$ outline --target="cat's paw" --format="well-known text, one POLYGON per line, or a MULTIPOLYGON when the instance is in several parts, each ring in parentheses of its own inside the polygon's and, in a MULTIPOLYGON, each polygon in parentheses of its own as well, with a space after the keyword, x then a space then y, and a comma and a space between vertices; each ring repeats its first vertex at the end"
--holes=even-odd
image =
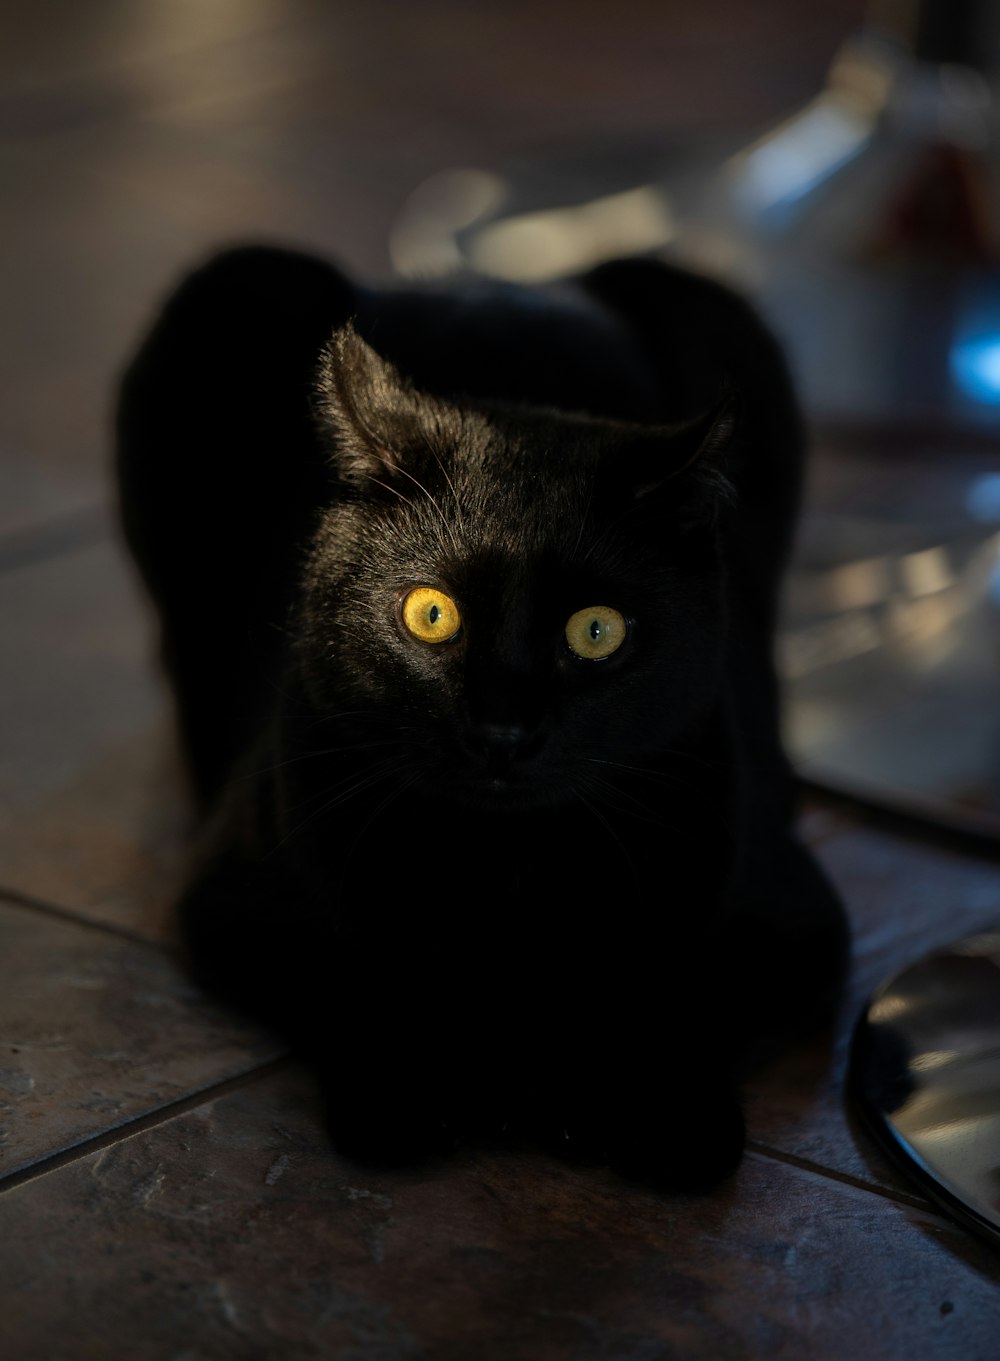
POLYGON ((704 1112, 689 1123, 685 1114, 663 1115, 621 1133, 611 1139, 606 1148, 607 1161, 623 1175, 663 1190, 676 1191, 698 1191, 711 1189, 735 1171, 742 1157, 745 1139, 745 1125, 738 1102, 720 1103, 706 1121, 704 1112))
POLYGON ((745 1122, 736 1097, 726 1094, 709 1099, 700 1094, 687 1105, 679 1101, 667 1106, 637 1110, 624 1106, 616 1110, 580 1112, 567 1119, 560 1138, 548 1142, 552 1150, 574 1159, 604 1162, 625 1177, 664 1191, 709 1191, 735 1171, 741 1159, 745 1140, 745 1122))
POLYGON ((386 1166, 403 1167, 450 1155, 458 1148, 459 1139, 455 1123, 445 1115, 420 1106, 405 1106, 397 1103, 363 1100, 342 1095, 327 1102, 327 1127, 337 1152, 355 1161, 386 1166))

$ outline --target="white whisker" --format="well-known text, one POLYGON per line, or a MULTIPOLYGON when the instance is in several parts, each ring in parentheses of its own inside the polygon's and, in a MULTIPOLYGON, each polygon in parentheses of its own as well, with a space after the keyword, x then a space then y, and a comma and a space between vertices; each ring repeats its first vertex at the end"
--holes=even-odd
POLYGON ((618 834, 604 816, 600 813, 598 809, 585 798, 575 786, 570 784, 569 788, 574 795, 593 815, 604 827, 617 843, 628 865, 635 883, 639 886, 639 876, 635 865, 630 854, 618 834))

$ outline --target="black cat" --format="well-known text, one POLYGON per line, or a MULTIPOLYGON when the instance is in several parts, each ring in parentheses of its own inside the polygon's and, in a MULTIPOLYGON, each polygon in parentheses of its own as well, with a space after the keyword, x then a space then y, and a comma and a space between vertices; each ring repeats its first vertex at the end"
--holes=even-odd
POLYGON ((561 287, 532 291, 479 283, 368 290, 307 256, 260 248, 227 253, 194 275, 174 295, 126 376, 119 415, 119 463, 126 534, 155 600, 205 832, 181 917, 196 974, 219 993, 280 1029, 319 1069, 338 1145, 359 1156, 409 1159, 466 1137, 524 1134, 665 1186, 708 1185, 737 1164, 744 1134, 735 1088, 748 1052, 776 1032, 794 1033, 819 1019, 834 997, 847 953, 843 914, 831 889, 792 831, 792 784, 780 743, 771 647, 779 580, 788 552, 800 481, 802 428, 780 351, 749 307, 720 286, 649 260, 613 262, 561 287))

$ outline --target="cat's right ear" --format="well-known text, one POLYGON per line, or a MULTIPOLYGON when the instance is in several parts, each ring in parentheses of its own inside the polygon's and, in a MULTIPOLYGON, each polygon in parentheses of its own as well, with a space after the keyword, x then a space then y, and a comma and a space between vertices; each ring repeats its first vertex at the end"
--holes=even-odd
POLYGON ((322 351, 317 383, 317 413, 330 445, 332 460, 340 476, 347 481, 378 480, 392 474, 398 467, 400 456, 412 438, 419 411, 419 400, 411 384, 361 337, 350 322, 337 330, 322 351))
POLYGON ((608 473, 629 498, 670 513, 681 526, 692 528, 704 524, 713 525, 724 508, 734 502, 734 491, 725 473, 725 456, 733 441, 738 424, 738 397, 728 387, 714 405, 700 416, 674 426, 651 427, 616 451, 608 473))

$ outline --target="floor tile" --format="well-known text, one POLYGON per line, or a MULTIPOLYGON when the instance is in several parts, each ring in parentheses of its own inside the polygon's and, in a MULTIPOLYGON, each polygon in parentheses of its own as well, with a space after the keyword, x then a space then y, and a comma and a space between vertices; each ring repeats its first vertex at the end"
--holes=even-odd
POLYGON ((756 1076, 746 1089, 750 1138, 858 1179, 917 1194, 891 1167, 845 1106, 844 1081, 851 1030, 869 995, 886 976, 937 946, 1000 921, 1000 877, 995 864, 968 859, 919 842, 857 827, 820 844, 816 851, 846 900, 855 931, 854 964, 835 1032, 797 1047, 756 1076))
POLYGON ((207 1001, 183 976, 173 959, 162 950, 0 900, 0 1175, 5 1175, 264 1063, 280 1051, 275 1041, 207 1001))
MULTIPOLYGON (((0 648, 0 689, 5 731, 0 763, 0 801, 5 819, 32 806, 72 780, 114 742, 122 740, 150 722, 162 708, 165 694, 156 681, 152 660, 154 646, 146 609, 121 552, 114 543, 104 542, 0 574, 0 616, 5 622, 0 648)), ((4 838, 5 821, 0 820, 0 846, 4 838)))
POLYGON ((64 133, 22 145, 0 144, 0 216, 8 245, 1 276, 6 305, 20 324, 0 329, 0 357, 9 391, 0 414, 0 434, 5 445, 32 459, 51 477, 86 484, 91 498, 107 498, 110 488, 112 410, 117 377, 151 317, 155 303, 187 261, 205 251, 212 237, 202 211, 162 196, 157 204, 107 174, 109 158, 102 143, 111 134, 101 130, 64 133))
POLYGON ((110 528, 112 517, 105 489, 90 472, 54 468, 34 454, 0 446, 0 571, 26 560, 34 560, 56 548, 55 540, 75 533, 80 541, 88 534, 90 542, 110 528))
POLYGON ((752 1155, 732 1182, 711 1197, 664 1197, 625 1184, 603 1169, 574 1169, 529 1153, 470 1153, 430 1170, 388 1174, 346 1163, 329 1151, 317 1122, 308 1085, 293 1071, 260 1081, 10 1191, 0 1199, 0 1279, 4 1280, 6 1325, 20 1361, 57 1355, 72 1335, 75 1361, 121 1354, 142 1361, 188 1358, 336 1358, 340 1361, 511 1361, 668 1361, 673 1358, 895 1361, 918 1356, 944 1361, 994 1361, 1000 1316, 999 1259, 936 1216, 752 1155))
POLYGON ((38 533, 18 536, 23 562, 0 573, 0 614, 6 622, 0 648, 0 702, 4 715, 4 741, 0 759, 0 887, 156 938, 166 934, 168 909, 178 887, 187 822, 182 781, 173 749, 166 689, 156 672, 152 621, 122 552, 112 538, 32 562, 30 548, 41 540, 38 533))
POLYGON ((169 713, 165 710, 149 724, 103 750, 93 762, 83 765, 76 775, 26 809, 10 816, 0 840, 0 887, 152 941, 168 942, 173 939, 173 908, 185 877, 192 819, 174 743, 169 713))

